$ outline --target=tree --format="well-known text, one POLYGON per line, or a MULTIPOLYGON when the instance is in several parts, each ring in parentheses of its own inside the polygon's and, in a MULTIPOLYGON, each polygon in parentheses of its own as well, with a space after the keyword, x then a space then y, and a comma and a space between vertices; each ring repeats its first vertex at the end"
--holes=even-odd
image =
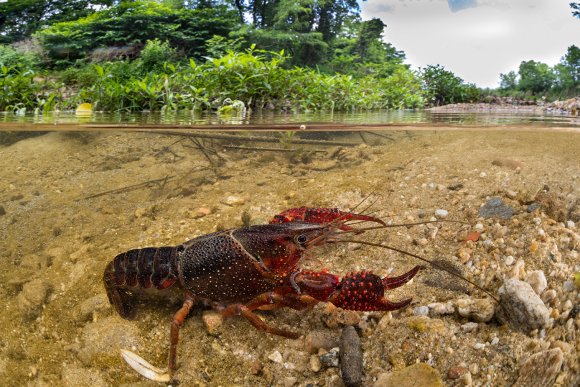
POLYGON ((520 79, 518 86, 520 90, 534 94, 548 92, 552 86, 555 80, 555 75, 551 68, 547 64, 531 60, 529 61, 521 61, 518 72, 520 79))
POLYGON ((75 20, 93 13, 97 9, 110 6, 114 3, 114 0, 9 0, 5 2, 0 2, 0 43, 11 43, 25 39, 41 28, 57 22, 75 20))
POLYGON ((576 95, 580 94, 580 49, 574 45, 567 48, 567 53, 563 56, 558 64, 554 66, 555 80, 555 88, 565 95, 576 95))
POLYGON ((57 23, 36 33, 37 37, 52 59, 66 64, 77 59, 82 59, 98 48, 114 47, 135 48, 128 56, 133 56, 150 40, 158 39, 162 42, 167 41, 171 47, 177 48, 182 55, 200 57, 205 55, 205 44, 213 35, 226 36, 233 29, 237 27, 237 17, 234 11, 228 9, 224 6, 196 9, 175 9, 153 1, 136 0, 125 1, 104 10, 95 12, 90 16, 73 21, 57 23))
POLYGON ((517 74, 515 71, 511 71, 506 74, 500 74, 500 88, 504 90, 515 90, 517 87, 517 74))
POLYGON ((468 102, 473 102, 479 99, 479 92, 476 86, 472 84, 465 84, 463 80, 440 65, 430 65, 420 70, 420 75, 424 84, 424 93, 427 101, 436 106, 453 103, 468 102))
POLYGON ((580 18, 580 3, 576 2, 572 2, 571 4, 570 2, 570 7, 571 7, 573 11, 572 12, 573 16, 580 18))

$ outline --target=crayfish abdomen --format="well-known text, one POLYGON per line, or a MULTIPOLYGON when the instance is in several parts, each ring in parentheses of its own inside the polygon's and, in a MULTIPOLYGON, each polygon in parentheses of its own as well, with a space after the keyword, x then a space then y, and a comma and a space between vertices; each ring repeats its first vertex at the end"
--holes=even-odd
POLYGON ((169 288, 177 281, 177 256, 184 247, 168 247, 133 249, 118 255, 106 266, 103 279, 108 298, 110 302, 121 316, 125 318, 133 318, 135 315, 133 290, 140 288, 146 289, 153 288, 161 290, 169 288))

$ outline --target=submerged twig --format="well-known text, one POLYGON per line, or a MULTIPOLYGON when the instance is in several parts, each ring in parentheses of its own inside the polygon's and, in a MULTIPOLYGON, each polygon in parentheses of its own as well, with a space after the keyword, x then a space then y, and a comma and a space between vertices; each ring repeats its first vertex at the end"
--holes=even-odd
POLYGON ((164 178, 149 180, 148 181, 123 187, 102 192, 85 197, 84 198, 76 199, 76 201, 90 199, 110 194, 114 194, 126 192, 138 189, 147 187, 151 185, 157 185, 162 188, 168 181, 176 177, 174 176, 165 176, 164 178))

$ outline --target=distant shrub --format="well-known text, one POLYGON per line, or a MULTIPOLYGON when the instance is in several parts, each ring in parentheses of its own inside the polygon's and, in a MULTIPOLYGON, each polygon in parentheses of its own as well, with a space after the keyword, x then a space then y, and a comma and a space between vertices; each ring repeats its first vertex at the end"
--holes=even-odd
POLYGON ((3 67, 22 70, 27 69, 33 69, 37 68, 40 64, 40 60, 38 56, 32 53, 28 53, 21 50, 17 49, 12 46, 4 45, 0 45, 0 67, 5 66, 3 67))
POLYGON ((148 40, 140 54, 141 64, 146 71, 162 69, 164 63, 169 61, 175 57, 175 50, 171 47, 167 41, 161 42, 158 38, 153 40, 148 40))

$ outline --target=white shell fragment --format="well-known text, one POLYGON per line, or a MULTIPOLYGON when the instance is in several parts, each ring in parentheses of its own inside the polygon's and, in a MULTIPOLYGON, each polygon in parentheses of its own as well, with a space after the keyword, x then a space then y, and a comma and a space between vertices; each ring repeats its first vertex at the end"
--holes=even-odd
POLYGON ((121 349, 121 355, 123 358, 133 369, 146 378, 154 381, 167 383, 171 380, 171 376, 167 369, 162 369, 155 367, 139 356, 132 352, 127 350, 121 349))

